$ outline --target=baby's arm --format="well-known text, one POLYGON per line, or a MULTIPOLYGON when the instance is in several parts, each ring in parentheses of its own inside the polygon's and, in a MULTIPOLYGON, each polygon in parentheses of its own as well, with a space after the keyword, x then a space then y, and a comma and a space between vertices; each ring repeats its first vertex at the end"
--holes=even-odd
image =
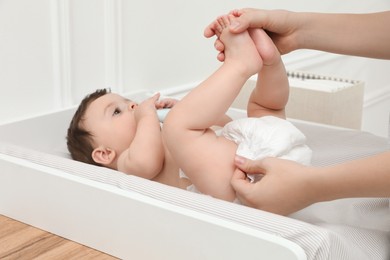
POLYGON ((121 171, 148 179, 152 179, 161 171, 164 160, 164 151, 161 136, 160 125, 157 116, 155 102, 159 99, 159 94, 157 94, 146 100, 139 105, 135 112, 137 126, 135 136, 128 149, 125 150, 120 156, 118 160, 118 170, 121 171))
POLYGON ((289 84, 286 71, 278 50, 268 35, 261 29, 250 29, 249 32, 263 60, 263 67, 258 73, 256 86, 251 95, 248 103, 247 112, 249 117, 259 117, 267 115, 271 115, 283 118, 285 118, 285 107, 287 103, 289 95, 289 84))

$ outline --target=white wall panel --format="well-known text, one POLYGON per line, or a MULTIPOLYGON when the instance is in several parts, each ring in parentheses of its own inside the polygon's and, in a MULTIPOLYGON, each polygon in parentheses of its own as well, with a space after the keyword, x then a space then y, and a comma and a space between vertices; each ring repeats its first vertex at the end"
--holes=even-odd
POLYGON ((188 1, 172 0, 162 1, 147 0, 139 2, 123 1, 122 7, 123 25, 123 77, 124 89, 128 91, 132 89, 142 87, 153 90, 157 89, 205 79, 219 64, 215 59, 216 53, 213 47, 214 39, 205 39, 202 34, 206 25, 219 15, 235 8, 251 7, 275 9, 282 8, 299 11, 318 10, 330 11, 339 5, 338 1, 328 1, 324 3, 301 1, 283 1, 273 2, 261 0, 233 1, 220 0, 208 1, 188 1))
POLYGON ((0 98, 0 120, 3 121, 32 114, 41 111, 45 111, 56 107, 56 101, 53 97, 53 91, 51 87, 53 79, 53 71, 51 51, 51 26, 50 8, 49 1, 45 0, 38 0, 34 1, 24 0, 14 0, 12 1, 0 1, 0 87, 1 91, 0 98))
POLYGON ((105 57, 105 86, 110 88, 116 92, 123 92, 123 76, 122 78, 123 62, 122 55, 123 49, 122 30, 123 26, 122 15, 122 0, 104 0, 104 8, 105 12, 104 19, 104 23, 105 57))
POLYGON ((59 100, 57 103, 62 107, 72 105, 71 98, 72 91, 71 86, 72 82, 71 77, 70 36, 70 26, 69 3, 68 1, 56 0, 51 0, 51 32, 52 38, 53 82, 54 97, 59 100))
POLYGON ((71 56, 71 73, 73 98, 78 99, 84 96, 88 93, 98 88, 106 88, 105 82, 105 22, 104 0, 69 0, 70 29, 70 38, 71 44, 70 48, 71 56))
MULTIPOLYGON (((282 8, 297 11, 340 12, 370 12, 390 9, 390 2, 386 0, 357 0, 352 4, 336 0, 320 1, 298 1, 234 0, 194 1, 170 0, 161 1, 149 0, 135 1, 129 0, 3 0, 0 3, 0 85, 2 92, 0 99, 0 122, 47 111, 77 103, 88 93, 98 88, 111 87, 114 91, 125 92, 140 88, 145 88, 155 91, 162 88, 193 83, 204 79, 220 64, 215 60, 216 52, 213 47, 214 39, 204 39, 202 30, 215 17, 234 8, 250 7, 272 9, 282 8)), ((370 119, 370 125, 381 128, 380 133, 384 132, 383 126, 375 125, 371 121, 383 123, 383 119, 378 112, 388 100, 377 98, 379 92, 381 97, 387 97, 390 79, 388 75, 389 61, 382 61, 320 53, 308 53, 304 51, 297 51, 285 57, 287 68, 364 80, 366 84, 366 114, 370 119)))
POLYGON ((142 87, 154 90, 165 87, 178 85, 205 78, 217 65, 215 58, 216 53, 212 50, 212 41, 203 38, 203 29, 213 16, 208 16, 209 11, 205 1, 159 1, 147 0, 139 3, 128 1, 123 1, 123 51, 124 65, 123 69, 124 85, 126 90, 142 87))

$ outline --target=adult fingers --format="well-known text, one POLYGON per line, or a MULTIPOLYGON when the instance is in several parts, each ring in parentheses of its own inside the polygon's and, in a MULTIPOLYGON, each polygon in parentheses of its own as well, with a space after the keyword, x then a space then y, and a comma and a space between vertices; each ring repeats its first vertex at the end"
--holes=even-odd
POLYGON ((218 39, 215 42, 214 46, 217 51, 219 51, 218 55, 217 56, 217 60, 221 61, 222 63, 225 59, 224 51, 225 47, 223 43, 223 42, 218 39))
POLYGON ((217 59, 221 62, 224 62, 225 58, 225 56, 223 52, 221 52, 217 55, 217 59))
POLYGON ((229 27, 230 31, 234 33, 239 33, 243 32, 249 28, 250 26, 250 21, 245 12, 239 13, 238 12, 240 11, 237 11, 237 13, 233 13, 233 14, 236 18, 232 21, 229 27))
POLYGON ((221 30, 221 28, 219 23, 217 23, 219 22, 215 20, 207 26, 204 31, 204 35, 206 38, 210 38, 214 36, 215 35, 217 35, 219 29, 220 32, 221 30))
POLYGON ((210 25, 206 27, 204 31, 204 35, 206 38, 210 38, 215 35, 215 32, 213 28, 212 30, 211 23, 210 25))
POLYGON ((267 11, 258 9, 248 8, 243 8, 245 9, 237 10, 233 10, 232 13, 235 17, 237 17, 234 22, 231 23, 230 27, 230 31, 233 33, 240 33, 248 29, 249 28, 258 28, 269 29, 267 25, 268 23, 269 25, 269 19, 270 19, 267 11))
POLYGON ((266 165, 264 165, 263 160, 251 160, 240 156, 236 156, 235 159, 235 165, 241 170, 246 173, 255 174, 266 174, 266 165))
POLYGON ((248 181, 244 172, 239 169, 236 169, 233 174, 231 180, 231 184, 233 188, 236 192, 236 196, 237 196, 239 200, 245 204, 248 204, 247 199, 246 201, 247 194, 252 188, 253 184, 252 184, 248 181))
POLYGON ((225 48, 225 47, 222 41, 218 39, 217 39, 214 44, 215 49, 219 51, 219 52, 223 52, 225 48))

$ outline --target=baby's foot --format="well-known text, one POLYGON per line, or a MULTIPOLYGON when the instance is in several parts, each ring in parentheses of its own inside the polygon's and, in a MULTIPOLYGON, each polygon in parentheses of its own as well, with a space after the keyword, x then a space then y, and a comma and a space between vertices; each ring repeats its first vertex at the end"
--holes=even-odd
POLYGON ((261 69, 263 62, 254 42, 247 31, 239 34, 231 34, 228 28, 230 24, 235 18, 232 14, 219 17, 217 20, 218 24, 216 27, 216 33, 225 46, 225 64, 236 64, 238 68, 251 75, 255 74, 261 69))
POLYGON ((280 53, 274 44, 272 40, 266 33, 263 29, 248 29, 249 33, 263 61, 264 65, 268 66, 276 64, 281 61, 280 53))

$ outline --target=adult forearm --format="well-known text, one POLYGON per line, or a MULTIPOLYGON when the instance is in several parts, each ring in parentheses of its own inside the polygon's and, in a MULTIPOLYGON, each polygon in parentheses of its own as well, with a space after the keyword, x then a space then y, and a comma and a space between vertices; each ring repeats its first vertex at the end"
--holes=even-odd
POLYGON ((356 197, 390 197, 390 152, 386 152, 374 156, 353 161, 329 167, 317 169, 317 174, 314 174, 313 181, 315 181, 315 196, 318 196, 318 201, 327 201, 341 198, 356 197))
POLYGON ((375 58, 390 59, 390 11, 385 12, 365 14, 332 14, 310 13, 290 13, 291 19, 298 23, 297 36, 298 40, 297 43, 299 49, 313 49, 343 54, 370 57, 375 58))

